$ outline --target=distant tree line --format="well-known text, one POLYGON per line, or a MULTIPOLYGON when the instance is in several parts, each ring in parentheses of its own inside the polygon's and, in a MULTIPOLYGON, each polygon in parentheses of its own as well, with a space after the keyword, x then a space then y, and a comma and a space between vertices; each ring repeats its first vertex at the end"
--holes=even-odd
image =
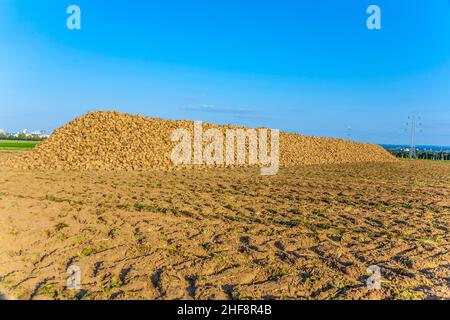
POLYGON ((6 140, 25 141, 41 141, 45 139, 47 139, 46 138, 39 136, 41 135, 25 134, 14 135, 8 134, 0 133, 0 140, 6 140))
MULTIPOLYGON (((416 157, 414 157, 418 159, 431 160, 441 160, 450 161, 450 152, 448 151, 423 151, 417 150, 416 153, 416 157)), ((399 158, 410 158, 411 156, 410 152, 409 151, 401 150, 389 150, 390 153, 399 158)))

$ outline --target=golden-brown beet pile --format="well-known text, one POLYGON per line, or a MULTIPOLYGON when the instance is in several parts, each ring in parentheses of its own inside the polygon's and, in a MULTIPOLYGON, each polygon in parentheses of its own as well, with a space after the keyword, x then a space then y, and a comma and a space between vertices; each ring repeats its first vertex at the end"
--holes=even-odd
MULTIPOLYGON (((89 113, 77 118, 58 129, 45 141, 38 145, 34 151, 13 162, 12 166, 32 169, 119 170, 177 169, 185 166, 175 166, 171 159, 171 153, 177 142, 172 142, 172 134, 175 129, 182 128, 193 132, 194 125, 192 121, 179 120, 174 121, 120 113, 115 111, 101 111, 89 113)), ((377 162, 396 161, 393 157, 380 146, 346 141, 340 139, 302 136, 297 134, 282 133, 280 135, 280 166, 290 166, 310 164, 365 162, 377 162)), ((202 129, 215 128, 221 129, 224 134, 227 128, 239 128, 232 126, 220 126, 204 123, 202 129)))

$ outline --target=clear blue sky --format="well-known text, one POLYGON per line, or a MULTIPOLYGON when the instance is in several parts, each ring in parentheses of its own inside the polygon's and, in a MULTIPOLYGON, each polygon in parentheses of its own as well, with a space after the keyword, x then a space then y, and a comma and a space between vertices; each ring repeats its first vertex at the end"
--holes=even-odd
POLYGON ((409 138, 405 131, 408 114, 415 112, 422 116, 423 128, 418 138, 418 144, 450 144, 450 0, 444 0, 338 0, 289 0, 265 1, 221 0, 110 1, 104 0, 0 0, 0 128, 15 131, 23 128, 52 130, 86 111, 113 108, 121 111, 171 119, 187 119, 270 127, 310 135, 345 137, 348 126, 352 128, 354 140, 378 143, 407 143, 409 138), (82 12, 82 31, 71 31, 66 28, 66 7, 72 4, 80 5, 82 12), (366 8, 372 3, 382 8, 382 30, 372 32, 366 28, 366 8))

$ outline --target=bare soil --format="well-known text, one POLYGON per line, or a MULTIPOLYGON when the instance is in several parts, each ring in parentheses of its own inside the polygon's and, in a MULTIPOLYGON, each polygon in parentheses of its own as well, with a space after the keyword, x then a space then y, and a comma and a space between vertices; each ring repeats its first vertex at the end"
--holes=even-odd
POLYGON ((263 177, 256 168, 136 172, 26 170, 7 167, 4 162, 18 154, 1 152, 0 160, 0 292, 8 292, 8 298, 29 299, 377 299, 449 299, 450 259, 450 165, 445 163, 406 161, 375 163, 313 165, 284 168, 275 176, 263 177), (67 269, 71 264, 81 267, 82 289, 74 291, 66 289, 67 269), (366 268, 374 264, 381 268, 382 290, 368 289, 366 268))

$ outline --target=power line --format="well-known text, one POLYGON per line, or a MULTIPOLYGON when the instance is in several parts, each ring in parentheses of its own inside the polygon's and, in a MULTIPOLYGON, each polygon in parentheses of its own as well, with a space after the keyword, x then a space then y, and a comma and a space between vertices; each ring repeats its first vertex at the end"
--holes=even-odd
POLYGON ((409 127, 410 131, 410 137, 411 141, 410 150, 410 158, 417 158, 417 145, 416 141, 417 135, 417 130, 420 128, 421 124, 420 122, 421 118, 419 117, 414 113, 412 115, 408 117, 409 122, 407 123, 407 127, 409 127))
POLYGON ((352 129, 353 128, 349 127, 347 129, 347 140, 350 141, 352 140, 352 129))

